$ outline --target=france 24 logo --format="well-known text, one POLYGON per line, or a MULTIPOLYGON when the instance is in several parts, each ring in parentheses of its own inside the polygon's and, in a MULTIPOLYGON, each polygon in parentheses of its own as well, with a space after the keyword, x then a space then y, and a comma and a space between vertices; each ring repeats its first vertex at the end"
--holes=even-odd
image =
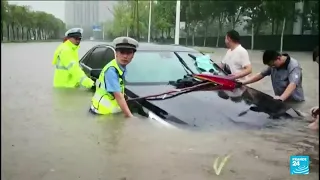
POLYGON ((290 156, 290 174, 293 175, 298 174, 302 175, 309 174, 309 156, 290 156))

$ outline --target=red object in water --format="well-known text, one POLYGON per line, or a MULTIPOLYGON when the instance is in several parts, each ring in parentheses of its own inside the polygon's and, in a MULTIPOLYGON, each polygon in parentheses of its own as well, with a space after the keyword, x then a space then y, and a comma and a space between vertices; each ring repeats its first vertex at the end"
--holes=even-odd
POLYGON ((196 78, 203 80, 205 80, 221 85, 223 89, 230 90, 232 90, 241 86, 241 83, 235 81, 225 76, 216 75, 206 74, 194 74, 193 76, 196 78))

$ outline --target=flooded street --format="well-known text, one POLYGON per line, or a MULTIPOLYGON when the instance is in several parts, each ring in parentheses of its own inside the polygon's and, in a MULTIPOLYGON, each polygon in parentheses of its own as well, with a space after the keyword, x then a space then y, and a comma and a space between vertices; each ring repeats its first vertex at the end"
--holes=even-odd
MULTIPOLYGON (((50 43, 22 43, 2 44, 1 95, 1 156, 1 175, 4 180, 151 180, 280 180, 314 180, 319 179, 319 168, 318 153, 319 149, 318 132, 314 132, 306 128, 308 122, 301 120, 295 120, 283 127, 258 131, 239 131, 198 132, 180 129, 170 129, 162 127, 147 119, 124 119, 122 115, 118 115, 110 117, 95 117, 88 112, 92 96, 91 92, 76 90, 53 90, 52 83, 54 69, 51 63, 54 51, 59 42, 50 43), (289 155, 310 155, 311 165, 309 175, 290 175, 289 166, 289 155), (230 154, 232 155, 219 176, 215 174, 213 167, 214 159, 230 154)), ((303 70, 303 83, 307 104, 302 108, 305 112, 311 107, 319 104, 319 72, 318 65, 312 62, 310 53, 291 53, 301 63, 303 70)), ((251 60, 254 68, 254 73, 259 72, 264 67, 261 62, 262 51, 250 51, 251 60)), ((266 78, 261 82, 257 83, 251 86, 273 96, 270 79, 266 78)), ((93 46, 100 43, 94 42, 82 42, 79 57, 83 55, 93 46)), ((218 58, 224 55, 225 49, 216 49, 214 55, 218 58)))

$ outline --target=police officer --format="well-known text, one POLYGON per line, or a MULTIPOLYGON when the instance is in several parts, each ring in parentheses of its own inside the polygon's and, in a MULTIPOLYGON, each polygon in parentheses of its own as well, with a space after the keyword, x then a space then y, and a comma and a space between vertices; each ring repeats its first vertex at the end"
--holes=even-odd
POLYGON ((74 88, 77 87, 91 88, 94 86, 94 82, 89 78, 85 74, 82 70, 79 65, 79 61, 78 52, 80 42, 82 37, 83 29, 79 28, 72 28, 65 33, 66 39, 56 50, 54 56, 53 61, 53 65, 55 65, 55 70, 53 86, 56 87, 74 88))
POLYGON ((266 76, 271 76, 272 83, 274 92, 276 96, 273 98, 283 101, 287 102, 296 107, 300 106, 304 99, 304 94, 302 86, 302 69, 299 64, 297 60, 291 57, 287 54, 281 54, 275 51, 271 50, 266 50, 263 55, 263 63, 269 67, 260 73, 242 82, 244 84, 248 84, 256 82, 262 79, 266 76))
POLYGON ((124 81, 126 74, 126 67, 131 61, 138 46, 138 42, 136 40, 129 37, 119 37, 114 39, 113 43, 115 46, 116 55, 115 59, 109 62, 102 70, 96 83, 96 91, 92 99, 92 104, 90 108, 90 112, 103 115, 121 112, 122 111, 126 117, 133 117, 133 116, 126 102, 124 95, 124 87, 125 89, 124 81))

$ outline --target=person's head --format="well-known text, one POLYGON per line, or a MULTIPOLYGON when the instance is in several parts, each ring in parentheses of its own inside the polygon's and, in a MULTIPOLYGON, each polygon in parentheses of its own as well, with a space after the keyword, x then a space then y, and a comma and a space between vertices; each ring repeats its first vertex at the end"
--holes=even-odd
POLYGON ((271 67, 277 67, 275 68, 282 66, 284 63, 284 59, 283 59, 281 54, 276 51, 272 50, 266 50, 263 54, 263 64, 267 65, 271 67))
POLYGON ((319 46, 317 46, 313 51, 313 61, 319 63, 319 46))
POLYGON ((119 37, 113 40, 113 43, 115 47, 116 55, 116 59, 118 62, 120 64, 124 66, 125 66, 130 63, 138 46, 138 42, 134 39, 129 37, 119 37))
POLYGON ((67 40, 68 40, 74 44, 74 45, 78 46, 80 43, 82 38, 83 30, 84 29, 78 28, 71 28, 73 29, 69 29, 65 34, 66 38, 67 36, 67 40))
POLYGON ((225 37, 225 43, 228 48, 229 48, 234 45, 237 44, 241 43, 240 42, 240 36, 238 32, 234 30, 230 30, 232 31, 228 31, 225 37))

